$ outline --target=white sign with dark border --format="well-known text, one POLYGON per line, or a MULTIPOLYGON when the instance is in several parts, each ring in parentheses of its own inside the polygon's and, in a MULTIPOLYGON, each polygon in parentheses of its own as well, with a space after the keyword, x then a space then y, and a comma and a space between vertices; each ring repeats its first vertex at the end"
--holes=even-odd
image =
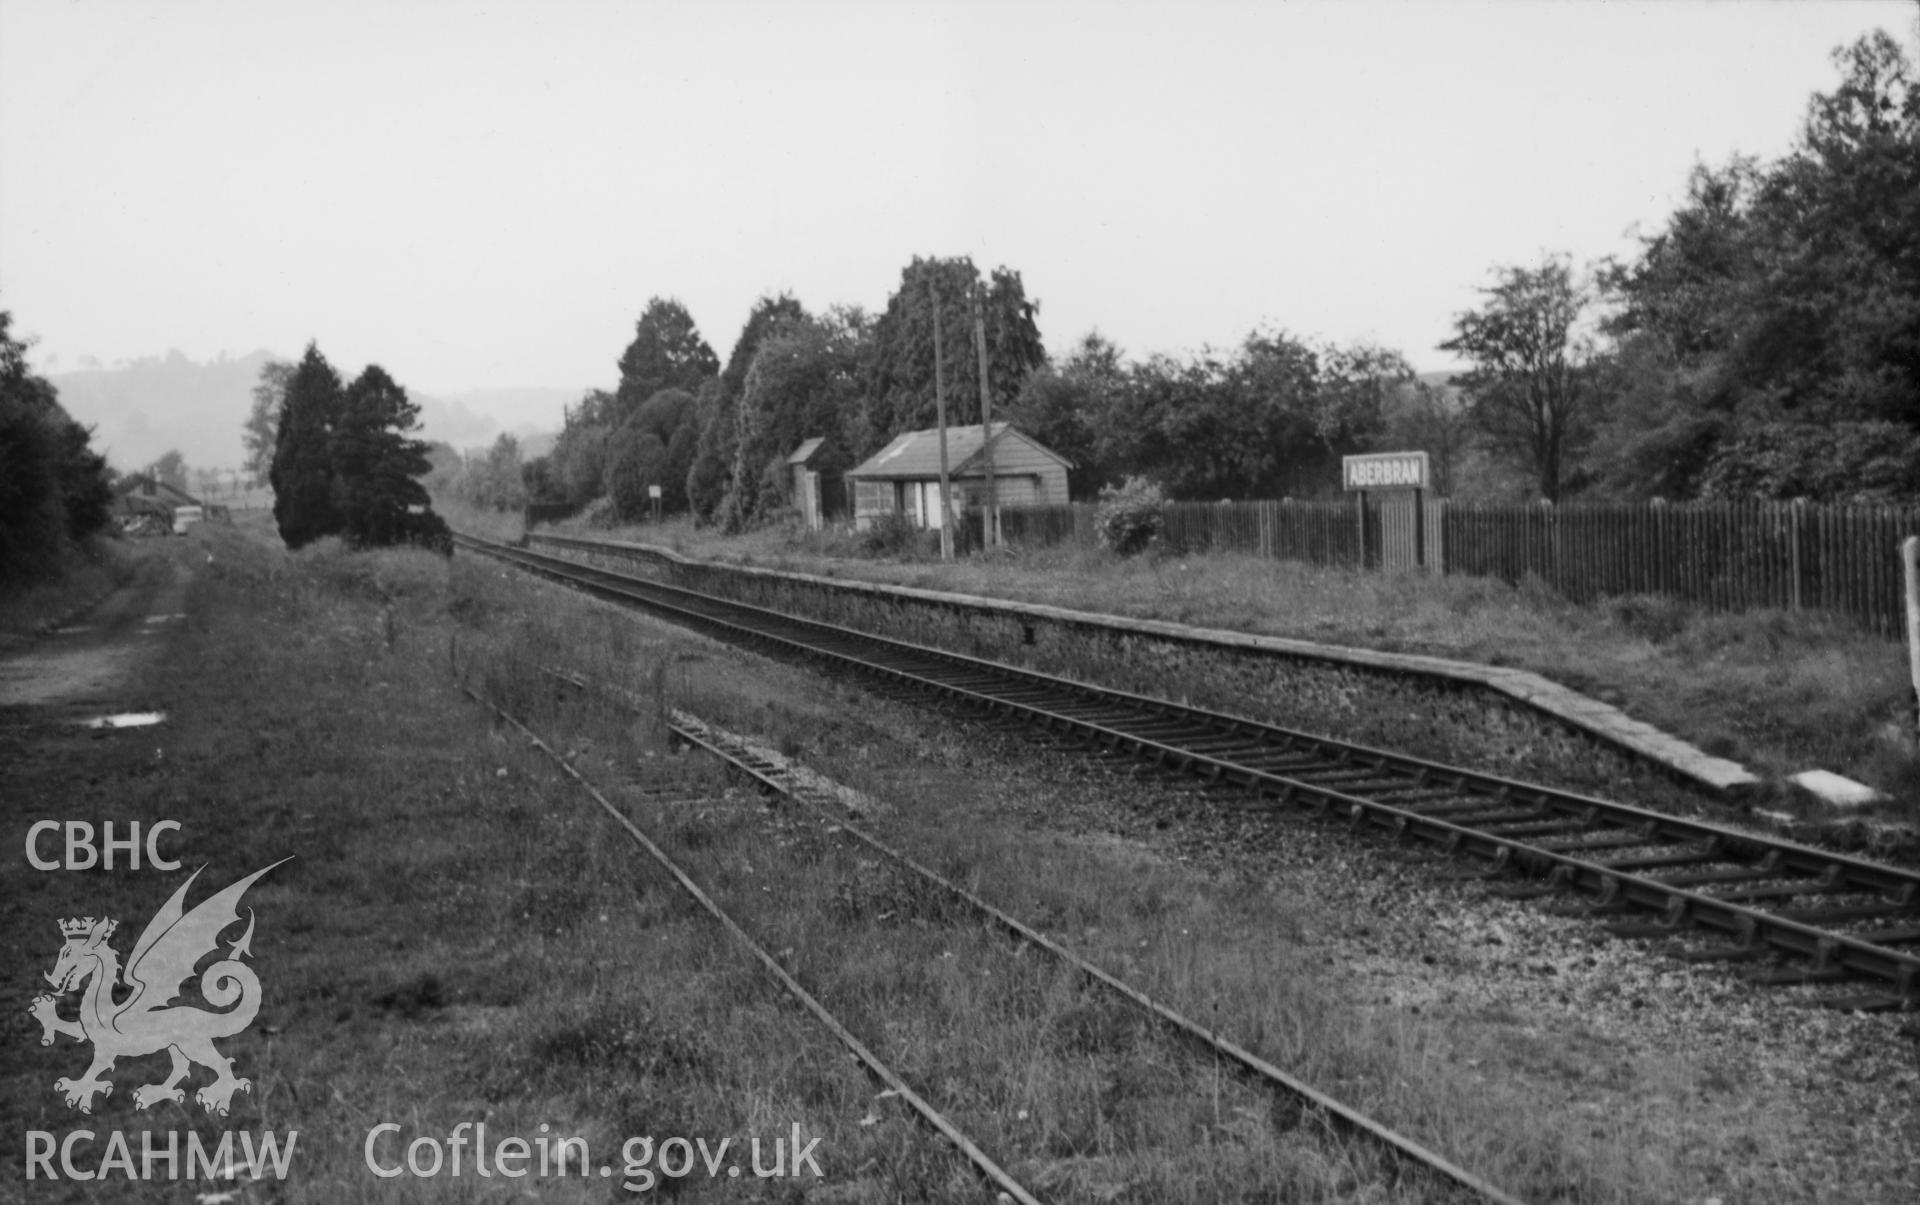
POLYGON ((1409 451, 1343 456, 1343 490, 1430 489, 1429 455, 1423 451, 1409 451))

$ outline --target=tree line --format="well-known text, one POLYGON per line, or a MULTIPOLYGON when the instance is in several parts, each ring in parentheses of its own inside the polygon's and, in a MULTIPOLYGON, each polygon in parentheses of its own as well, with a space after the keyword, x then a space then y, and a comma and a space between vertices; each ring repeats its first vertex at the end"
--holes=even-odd
POLYGON ((55 386, 30 370, 27 361, 28 343, 13 336, 11 312, 0 310, 0 591, 9 591, 59 575, 67 552, 83 545, 108 526, 111 516, 113 474, 103 455, 92 448, 90 430, 74 420, 60 404, 55 386))
POLYGON ((1684 202, 1630 257, 1577 266, 1564 254, 1494 269, 1476 307, 1455 317, 1446 349, 1470 366, 1450 379, 1421 378, 1394 348, 1330 344, 1278 329, 1256 329, 1234 347, 1135 360, 1094 331, 1056 357, 1047 351, 1020 274, 1005 266, 983 275, 967 257, 913 259, 879 314, 843 305, 816 314, 786 293, 757 300, 723 364, 677 299, 650 299, 619 362, 616 388, 591 391, 569 410, 553 451, 523 464, 511 442, 500 443, 463 478, 476 497, 605 505, 623 518, 646 513, 648 486, 660 486, 666 509, 739 528, 784 505, 783 458, 808 437, 828 436, 828 472, 859 462, 901 431, 933 425, 936 326, 951 424, 979 422, 980 395, 971 311, 982 314, 992 410, 1070 459, 1076 497, 1140 476, 1180 499, 1316 496, 1336 491, 1341 456, 1386 448, 1428 451, 1440 493, 1482 499, 1790 498, 1872 500, 1920 498, 1920 85, 1900 45, 1878 32, 1836 52, 1838 87, 1813 98, 1793 149, 1774 164, 1743 158, 1693 169, 1684 202))

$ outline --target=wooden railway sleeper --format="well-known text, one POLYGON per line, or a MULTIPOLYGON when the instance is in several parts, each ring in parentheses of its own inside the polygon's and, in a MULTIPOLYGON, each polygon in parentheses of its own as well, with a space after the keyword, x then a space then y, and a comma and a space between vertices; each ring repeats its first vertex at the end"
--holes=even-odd
MULTIPOLYGON (((1656 853, 1597 860, 1598 864, 1613 870, 1632 871, 1670 866, 1705 864, 1722 860, 1724 856, 1717 847, 1717 841, 1709 841, 1705 847, 1683 846, 1656 853)), ((1656 844, 1651 839, 1642 844, 1656 844)))
MULTIPOLYGON (((1789 898, 1862 892, 1871 890, 1846 881, 1843 874, 1826 874, 1817 878, 1765 883, 1752 886, 1733 888, 1714 897, 1730 903, 1755 901, 1776 898, 1789 898)), ((1903 906, 1889 899, 1888 905, 1896 909, 1903 906)), ((1779 878, 1778 871, 1768 877, 1779 878)))
POLYGON ((1127 725, 1126 729, 1130 734, 1156 740, 1162 740, 1202 734, 1206 731, 1189 721, 1163 720, 1158 722, 1127 725))
POLYGON ((1537 821, 1527 822, 1505 823, 1494 826, 1487 826, 1487 831, 1504 837, 1515 838, 1525 837, 1530 839, 1548 836, 1570 835, 1586 831, 1587 826, 1577 819, 1562 817, 1549 817, 1537 821))
POLYGON ((1299 755, 1252 758, 1242 760, 1236 763, 1245 768, 1265 773, 1282 774, 1298 777, 1302 771, 1333 768, 1333 764, 1317 760, 1301 760, 1299 755))
POLYGON ((1259 749, 1263 747, 1258 743, 1248 743, 1245 737, 1237 737, 1198 741, 1179 741, 1178 746, 1184 752, 1202 755, 1223 760, 1229 760, 1237 753, 1259 749))
MULTIPOLYGON (((1402 810, 1413 810, 1404 807, 1397 801, 1400 794, 1398 778, 1385 778, 1375 775, 1344 780, 1335 785, 1346 794, 1363 796, 1371 802, 1389 805, 1402 810)), ((1311 780, 1316 785, 1330 785, 1323 781, 1311 780)))
POLYGON ((1378 797, 1383 801, 1393 802, 1395 806, 1403 807, 1412 810, 1423 804, 1458 798, 1457 793, 1450 788, 1441 786, 1409 784, 1395 789, 1380 792, 1378 797))
POLYGON ((1492 811, 1504 806, 1500 800, 1483 796, 1470 796, 1457 802, 1416 805, 1410 805, 1405 809, 1429 817, 1443 819, 1453 822, 1454 818, 1492 811))
POLYGON ((1292 775, 1319 785, 1326 786, 1349 782, 1359 782, 1379 777, 1382 773, 1378 767, 1368 766, 1356 766, 1348 763, 1323 769, 1315 768, 1304 768, 1291 771, 1292 775))
POLYGON ((1833 908, 1786 909, 1770 914, 1781 919, 1811 925, 1841 924, 1867 920, 1882 920, 1911 915, 1911 910, 1897 904, 1877 903, 1833 908))
MULTIPOLYGON (((1495 826, 1510 824, 1531 823, 1550 818, 1549 814, 1538 809, 1526 808, 1522 809, 1483 810, 1476 812, 1459 812, 1448 814, 1444 817, 1448 823, 1464 828, 1490 830, 1495 826)), ((1433 814, 1419 809, 1407 809, 1428 816, 1433 814)))

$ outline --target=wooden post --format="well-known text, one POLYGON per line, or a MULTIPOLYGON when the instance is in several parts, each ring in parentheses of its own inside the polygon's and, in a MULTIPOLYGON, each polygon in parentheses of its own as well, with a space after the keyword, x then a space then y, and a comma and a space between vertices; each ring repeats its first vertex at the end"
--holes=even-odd
POLYGON ((1804 500, 1796 499, 1789 508, 1789 543, 1790 609, 1796 612, 1802 610, 1801 521, 1804 510, 1804 500))
POLYGON ((1000 546, 999 519, 992 438, 988 359, 984 328, 983 309, 977 286, 972 298, 972 320, 978 363, 981 421, 983 430, 986 510, 983 519, 983 542, 988 549, 1000 546))
POLYGON ((952 560, 954 555, 948 452, 940 303, 936 282, 929 276, 929 294, 933 309, 937 420, 938 426, 940 501, 941 525, 939 534, 942 560, 952 560))
POLYGON ((1901 549, 1903 563, 1906 610, 1906 625, 1909 650, 1910 671, 1914 702, 1915 735, 1920 736, 1920 536, 1909 536, 1902 542, 1901 549))
POLYGON ((1417 569, 1425 570, 1427 566, 1425 543, 1425 490, 1416 487, 1413 491, 1414 516, 1413 521, 1414 553, 1414 564, 1417 569))
POLYGON ((1357 567, 1362 570, 1367 568, 1366 491, 1362 490, 1356 492, 1358 523, 1358 536, 1359 562, 1357 567))

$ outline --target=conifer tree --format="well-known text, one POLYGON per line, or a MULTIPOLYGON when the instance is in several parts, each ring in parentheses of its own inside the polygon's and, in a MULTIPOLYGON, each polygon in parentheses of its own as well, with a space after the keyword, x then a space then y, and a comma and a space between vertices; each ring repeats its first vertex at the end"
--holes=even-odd
POLYGON ((293 549, 325 536, 338 534, 356 549, 410 542, 449 552, 452 538, 444 521, 432 511, 429 496, 419 479, 432 470, 426 442, 409 437, 418 425, 418 409, 400 385, 377 365, 370 365, 348 387, 312 343, 286 385, 270 476, 275 493, 275 517, 284 542, 293 549))
POLYGON ((343 403, 342 379, 312 342, 287 383, 269 475, 275 498, 273 515, 286 547, 294 549, 341 530, 341 520, 335 509, 332 440, 343 403))
POLYGON ((409 436, 418 427, 418 407, 379 365, 369 365, 346 391, 333 441, 334 505, 344 538, 354 547, 374 547, 413 542, 445 551, 450 550, 450 534, 443 520, 431 510, 431 498, 419 479, 431 471, 426 442, 409 436))

